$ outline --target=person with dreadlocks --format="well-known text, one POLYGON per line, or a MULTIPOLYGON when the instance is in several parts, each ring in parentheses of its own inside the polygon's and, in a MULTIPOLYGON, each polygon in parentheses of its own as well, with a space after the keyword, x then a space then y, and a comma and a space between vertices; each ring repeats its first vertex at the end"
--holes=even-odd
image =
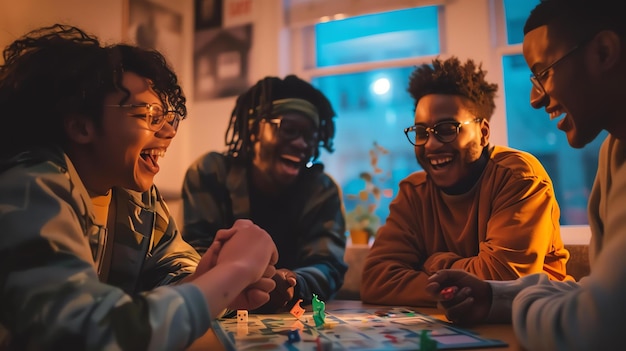
POLYGON ((0 114, 10 126, 11 138, 0 138, 0 349, 23 350, 182 350, 207 331, 212 319, 228 308, 255 308, 264 304, 275 285, 273 279, 278 252, 268 234, 246 219, 217 234, 216 242, 202 258, 182 238, 153 180, 159 169, 158 160, 164 155, 176 134, 179 123, 186 115, 185 98, 174 74, 160 53, 123 44, 103 46, 98 39, 73 26, 54 25, 37 29, 14 41, 3 52, 4 64, 0 66, 0 114), (253 238, 256 246, 248 245, 253 238))
MULTIPOLYGON (((526 152, 489 144, 490 120, 495 108, 494 100, 498 85, 485 81, 485 71, 471 59, 462 64, 456 56, 446 60, 434 59, 431 65, 425 64, 417 67, 410 77, 408 90, 415 100, 414 124, 404 130, 423 171, 413 173, 400 183, 398 194, 390 205, 390 213, 385 224, 380 228, 364 265, 360 297, 367 303, 419 306, 434 306, 439 300, 426 290, 429 276, 443 268, 457 269, 472 273, 484 279, 513 280, 532 273, 543 272, 552 280, 572 280, 566 273, 566 265, 569 255, 560 237, 559 218, 560 214, 551 179, 538 160, 526 152)), ((454 294, 453 290, 443 292, 446 296, 454 294)))
POLYGON ((344 213, 338 185, 323 170, 323 165, 316 162, 321 147, 332 153, 335 130, 334 119, 335 113, 328 99, 318 89, 293 74, 282 79, 275 77, 264 77, 237 99, 225 137, 228 149, 225 153, 209 152, 197 159, 187 170, 182 190, 184 219, 183 237, 202 254, 211 244, 218 230, 230 226, 237 218, 248 218, 269 232, 277 246, 280 255, 275 276, 277 287, 271 294, 271 300, 257 312, 286 311, 301 298, 306 305, 310 303, 314 293, 322 300, 330 300, 342 285, 347 267, 343 260, 346 242, 344 213))

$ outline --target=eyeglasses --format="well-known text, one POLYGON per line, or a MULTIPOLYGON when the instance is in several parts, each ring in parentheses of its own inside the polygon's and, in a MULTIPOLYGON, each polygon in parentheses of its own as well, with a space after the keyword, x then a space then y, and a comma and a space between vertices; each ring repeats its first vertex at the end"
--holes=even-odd
POLYGON ((581 48, 583 44, 580 44, 575 46, 558 59, 554 61, 546 67, 536 74, 531 73, 530 78, 531 83, 532 81, 533 86, 541 95, 545 95, 546 91, 541 82, 543 80, 547 77, 547 73, 552 69, 562 62, 566 58, 571 55, 575 52, 580 48, 581 48))
POLYGON ((182 117, 177 111, 169 110, 164 110, 160 105, 152 104, 121 104, 119 105, 104 105, 104 107, 134 108, 144 108, 146 109, 145 113, 131 113, 130 116, 133 117, 143 118, 145 119, 150 130, 156 132, 160 131, 166 122, 171 124, 175 131, 177 129, 182 117))
POLYGON ((482 121, 481 117, 476 119, 464 122, 450 121, 445 121, 437 123, 432 127, 428 127, 421 125, 414 125, 404 129, 404 132, 411 144, 415 146, 421 146, 427 143, 430 133, 433 133, 437 140, 443 143, 449 143, 455 140, 460 131, 461 127, 468 124, 482 121))
POLYGON ((301 124, 288 119, 277 118, 273 119, 265 120, 269 123, 277 126, 278 134, 280 137, 286 140, 293 140, 297 138, 302 137, 309 146, 313 146, 317 145, 318 139, 318 135, 317 131, 312 128, 304 128, 301 124))

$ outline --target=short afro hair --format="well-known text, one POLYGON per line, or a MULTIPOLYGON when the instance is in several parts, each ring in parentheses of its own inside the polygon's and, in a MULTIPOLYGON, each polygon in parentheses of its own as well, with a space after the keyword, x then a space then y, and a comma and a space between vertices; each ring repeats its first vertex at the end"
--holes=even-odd
POLYGON ((412 73, 410 77, 408 91, 414 99, 416 105, 423 96, 431 94, 435 94, 456 95, 464 97, 469 103, 466 107, 478 118, 490 120, 495 108, 495 104, 494 100, 499 85, 490 83, 485 80, 486 71, 482 71, 482 64, 476 65, 472 59, 468 60, 465 64, 461 64, 458 58, 452 57, 444 61, 438 58, 432 60, 432 65, 424 64, 417 67, 412 73))

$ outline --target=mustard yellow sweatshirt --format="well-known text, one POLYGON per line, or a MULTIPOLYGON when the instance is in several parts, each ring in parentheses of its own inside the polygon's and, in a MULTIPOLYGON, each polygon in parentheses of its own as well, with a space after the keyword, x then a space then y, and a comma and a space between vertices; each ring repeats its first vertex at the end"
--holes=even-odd
POLYGON ((560 234, 559 221, 560 212, 550 177, 538 160, 528 153, 495 145, 479 180, 468 192, 458 195, 447 195, 431 181, 425 172, 415 172, 400 182, 398 195, 390 205, 390 213, 385 223, 379 230, 364 266, 361 289, 361 299, 368 303, 419 306, 432 306, 436 302, 424 291, 428 276, 441 269, 460 269, 489 280, 511 280, 534 273, 545 272, 553 280, 574 280, 565 273, 569 253, 564 247, 560 234))

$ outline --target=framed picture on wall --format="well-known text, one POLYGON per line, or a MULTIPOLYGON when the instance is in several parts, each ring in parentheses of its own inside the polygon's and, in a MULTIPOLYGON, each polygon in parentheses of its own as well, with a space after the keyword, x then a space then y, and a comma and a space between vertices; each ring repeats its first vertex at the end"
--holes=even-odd
POLYGON ((176 72, 182 72, 183 66, 183 45, 183 18, 182 11, 178 11, 174 6, 179 2, 173 1, 139 0, 127 0, 126 26, 124 29, 124 33, 126 41, 144 48, 156 49, 163 54, 176 72))
POLYGON ((195 31, 194 44, 194 97, 197 101, 238 95, 248 89, 249 59, 252 41, 253 24, 247 24, 228 28, 218 28, 195 31))
POLYGON ((214 28, 218 28, 222 26, 223 18, 223 0, 194 0, 194 16, 195 20, 194 25, 195 30, 198 30, 214 28))

